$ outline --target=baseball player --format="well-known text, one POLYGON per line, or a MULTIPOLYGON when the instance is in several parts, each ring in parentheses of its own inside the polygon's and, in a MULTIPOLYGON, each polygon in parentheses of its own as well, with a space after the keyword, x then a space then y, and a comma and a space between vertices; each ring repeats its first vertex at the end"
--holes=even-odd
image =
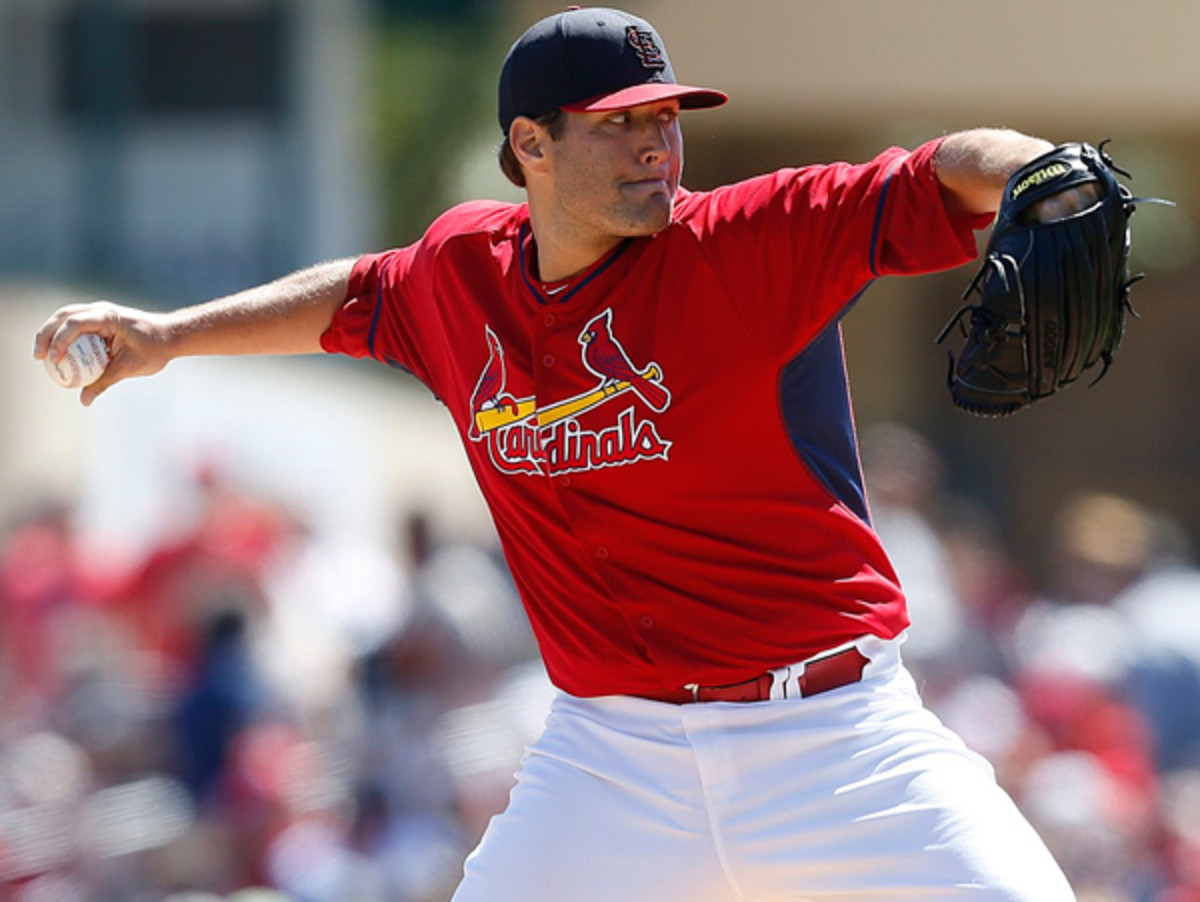
POLYGON ((527 751, 507 810, 494 820, 467 864, 456 902, 628 902, 768 900, 1069 900, 1073 893, 1047 850, 982 761, 923 707, 900 657, 907 620, 904 593, 873 529, 859 465, 838 322, 874 278, 955 267, 975 255, 973 230, 989 224, 1007 175, 1051 145, 1008 130, 967 130, 906 150, 891 148, 869 162, 785 169, 702 193, 680 187, 683 152, 679 112, 724 104, 723 92, 678 83, 654 27, 619 10, 574 8, 534 24, 511 48, 500 74, 501 166, 527 193, 527 203, 470 202, 444 213, 413 246, 327 263, 229 297, 161 315, 103 303, 53 313, 37 335, 34 356, 59 355, 80 332, 100 332, 112 349, 110 369, 81 395, 85 405, 123 378, 152 373, 182 355, 329 352, 370 358, 410 371, 444 402, 461 435, 558 693, 542 737, 527 751))

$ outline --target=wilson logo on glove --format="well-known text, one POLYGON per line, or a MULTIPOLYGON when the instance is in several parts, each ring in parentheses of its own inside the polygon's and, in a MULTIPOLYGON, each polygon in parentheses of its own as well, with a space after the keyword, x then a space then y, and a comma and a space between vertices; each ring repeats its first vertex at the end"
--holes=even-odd
POLYGON ((1010 200, 1014 200, 1027 189, 1032 186, 1040 185, 1052 179, 1068 174, 1072 170, 1066 165, 1057 163, 1034 172, 1024 178, 1011 190, 1010 200))

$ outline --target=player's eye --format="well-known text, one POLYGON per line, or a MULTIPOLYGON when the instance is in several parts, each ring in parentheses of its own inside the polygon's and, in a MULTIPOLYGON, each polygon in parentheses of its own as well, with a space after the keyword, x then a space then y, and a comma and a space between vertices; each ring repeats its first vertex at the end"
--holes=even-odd
POLYGON ((615 125, 624 125, 628 123, 630 118, 628 111, 621 110, 612 113, 607 116, 605 121, 615 125))

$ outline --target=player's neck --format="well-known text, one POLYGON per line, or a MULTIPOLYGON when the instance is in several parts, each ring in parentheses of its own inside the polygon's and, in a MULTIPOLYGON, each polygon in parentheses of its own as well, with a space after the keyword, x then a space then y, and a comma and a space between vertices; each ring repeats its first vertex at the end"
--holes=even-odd
POLYGON ((608 254, 624 240, 621 236, 593 233, 583 234, 570 230, 552 227, 543 220, 539 228, 539 217, 533 215, 531 209, 531 226, 533 237, 530 265, 536 278, 543 282, 554 282, 567 279, 584 271, 608 254))

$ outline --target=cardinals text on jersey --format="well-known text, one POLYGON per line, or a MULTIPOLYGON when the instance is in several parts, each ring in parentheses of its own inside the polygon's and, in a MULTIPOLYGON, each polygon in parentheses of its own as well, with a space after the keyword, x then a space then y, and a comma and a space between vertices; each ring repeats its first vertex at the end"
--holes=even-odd
POLYGON ((508 391, 504 349, 491 327, 484 326, 488 356, 471 398, 471 421, 467 436, 473 441, 487 443, 491 460, 500 472, 549 475, 623 465, 645 460, 666 459, 672 442, 662 439, 653 420, 646 418, 643 412, 663 413, 672 401, 657 363, 635 366, 613 333, 611 307, 589 321, 579 335, 583 367, 601 380, 595 388, 542 406, 533 396, 517 397, 508 391), (637 399, 617 411, 611 425, 598 429, 584 428, 578 417, 613 400, 637 399))

